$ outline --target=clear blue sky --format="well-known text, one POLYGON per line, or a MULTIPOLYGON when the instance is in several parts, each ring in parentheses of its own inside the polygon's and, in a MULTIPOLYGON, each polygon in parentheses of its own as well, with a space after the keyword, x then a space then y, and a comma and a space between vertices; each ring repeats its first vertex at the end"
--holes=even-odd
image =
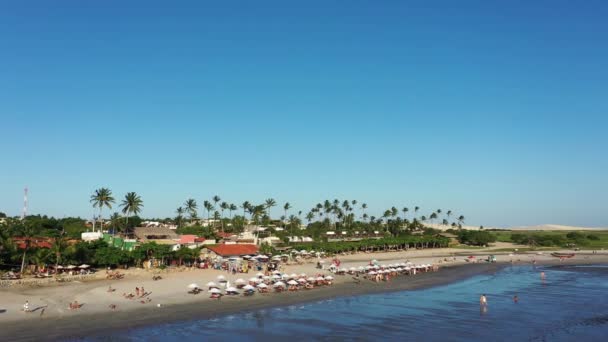
POLYGON ((608 3, 601 1, 307 1, 178 2, 148 1, 12 1, 0 5, 0 211, 19 215, 24 185, 30 187, 30 212, 90 217, 93 211, 88 200, 94 188, 109 186, 117 198, 132 190, 142 195, 145 206, 142 216, 168 216, 189 196, 201 201, 217 194, 230 202, 261 201, 269 196, 303 210, 324 199, 345 198, 367 202, 373 214, 392 206, 420 206, 422 214, 438 208, 464 214, 471 225, 521 225, 551 223, 608 227, 608 3))

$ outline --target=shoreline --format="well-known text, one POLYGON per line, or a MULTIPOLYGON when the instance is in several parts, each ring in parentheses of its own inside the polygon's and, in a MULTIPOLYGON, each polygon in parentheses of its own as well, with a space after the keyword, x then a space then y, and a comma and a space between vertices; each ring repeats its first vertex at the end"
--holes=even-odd
MULTIPOLYGON (((424 273, 414 276, 405 276, 393 278, 390 282, 375 283, 363 279, 359 285, 352 280, 352 276, 336 276, 336 281, 333 286, 307 291, 262 294, 258 293, 251 297, 225 297, 218 301, 209 299, 206 292, 200 297, 184 297, 189 301, 168 301, 158 308, 155 302, 144 307, 136 305, 115 311, 85 310, 77 313, 69 312, 64 315, 50 315, 38 317, 27 317, 19 316, 12 320, 4 320, 4 314, 0 315, 0 341, 55 340, 76 339, 88 336, 102 336, 110 332, 114 334, 118 332, 147 326, 193 320, 207 319, 220 316, 243 313, 263 309, 315 302, 330 299, 372 294, 385 293, 408 290, 418 290, 445 285, 483 274, 497 272, 505 267, 513 266, 531 265, 530 261, 524 259, 513 264, 505 261, 494 263, 458 263, 445 265, 437 272, 424 273)), ((538 266, 601 264, 608 264, 608 257, 604 255, 592 258, 568 260, 562 262, 550 259, 537 261, 538 266)), ((91 293, 110 283, 114 286, 121 283, 115 282, 97 282, 60 286, 54 289, 63 293, 77 288, 88 295, 104 296, 98 292, 91 293)), ((361 255, 353 258, 357 262, 370 256, 361 255)), ((43 292, 49 288, 33 289, 33 293, 43 292)), ((192 272, 191 276, 199 276, 203 273, 192 272)), ((182 287, 172 291, 182 293, 182 287)), ((106 306, 109 299, 103 299, 106 306)), ((207 270, 208 275, 215 275, 207 270)))
MULTIPOLYGON (((261 294, 257 293, 251 297, 225 297, 218 301, 212 301, 201 303, 190 303, 166 305, 160 308, 154 307, 104 313, 82 313, 76 316, 57 318, 41 318, 34 321, 26 320, 0 323, 0 341, 23 341, 43 338, 47 340, 76 339, 88 336, 101 336, 110 331, 114 333, 143 327, 184 321, 206 319, 233 314, 239 314, 264 309, 316 302, 329 299, 410 290, 418 290, 445 285, 478 275, 495 272, 508 265, 504 263, 475 264, 457 265, 442 268, 441 271, 425 273, 410 277, 406 276, 395 278, 388 283, 384 282, 379 283, 363 280, 358 285, 353 281, 344 281, 329 287, 307 291, 261 294), (88 326, 82 322, 95 322, 95 326, 88 326)), ((353 276, 344 276, 346 280, 353 276)))

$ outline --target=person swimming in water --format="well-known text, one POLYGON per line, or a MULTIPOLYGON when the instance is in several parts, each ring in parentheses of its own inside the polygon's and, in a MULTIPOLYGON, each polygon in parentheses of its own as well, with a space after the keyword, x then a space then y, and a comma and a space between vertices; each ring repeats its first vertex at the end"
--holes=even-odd
POLYGON ((485 294, 482 294, 480 298, 480 305, 483 306, 487 306, 487 299, 485 294))
POLYGON ((514 295, 513 299, 514 303, 518 303, 518 296, 516 295, 514 295))

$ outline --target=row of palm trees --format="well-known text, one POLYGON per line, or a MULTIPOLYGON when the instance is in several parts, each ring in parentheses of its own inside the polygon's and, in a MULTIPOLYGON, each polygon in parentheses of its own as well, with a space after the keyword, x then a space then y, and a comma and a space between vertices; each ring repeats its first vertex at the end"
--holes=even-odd
MULTIPOLYGON (((366 223, 386 224, 396 220, 405 225, 412 223, 428 222, 448 226, 453 215, 451 210, 444 211, 440 208, 427 215, 417 216, 420 209, 419 205, 412 208, 413 216, 408 218, 410 208, 404 207, 400 210, 394 206, 384 211, 380 218, 367 213, 368 205, 364 203, 359 204, 358 200, 342 200, 334 199, 333 201, 327 200, 318 203, 309 210, 305 217, 309 224, 316 220, 328 222, 330 227, 336 228, 338 223, 343 227, 351 227, 359 219, 366 223), (403 214, 402 218, 398 215, 403 214)), ((213 218, 213 228, 219 228, 223 233, 225 226, 225 214, 227 210, 231 221, 234 214, 239 208, 236 204, 223 201, 219 195, 215 195, 210 200, 203 200, 203 208, 206 212, 208 225, 213 218)), ((248 213, 250 221, 258 224, 262 222, 272 222, 271 210, 278 205, 276 199, 269 198, 260 204, 253 204, 249 201, 244 201, 240 206, 243 211, 243 218, 247 218, 248 213)), ((99 209, 98 220, 102 217, 104 207, 111 209, 115 201, 109 188, 99 188, 93 194, 90 200, 94 208, 99 209)), ((128 192, 120 205, 127 224, 129 216, 138 214, 144 205, 141 197, 134 192, 128 192)), ((180 226, 185 216, 189 217, 191 224, 198 220, 198 202, 193 198, 188 198, 181 207, 176 208, 177 221, 180 226)), ((289 214, 293 206, 287 201, 282 207, 284 213, 280 218, 280 223, 291 226, 300 225, 302 221, 302 211, 298 211, 297 215, 289 214)), ((456 221, 450 223, 452 227, 461 227, 465 220, 464 215, 455 216, 456 221)), ((113 219, 117 218, 119 214, 115 213, 113 219)))
MULTIPOLYGON (((232 221, 234 211, 235 212, 240 208, 236 204, 223 201, 220 196, 216 195, 211 198, 213 199, 203 201, 203 207, 207 214, 207 223, 211 222, 212 217, 214 220, 214 228, 217 221, 224 232, 225 211, 229 211, 229 217, 232 221)), ((277 206, 277 203, 274 199, 270 198, 261 204, 253 204, 248 201, 244 201, 240 206, 243 210, 243 217, 246 218, 248 213, 250 221, 258 223, 265 218, 271 221, 271 208, 277 206)), ((182 221, 185 215, 188 215, 191 224, 198 219, 198 204, 195 199, 190 198, 185 201, 183 205, 178 207, 176 210, 178 224, 182 221)), ((284 214, 281 218, 281 221, 286 223, 290 221, 294 221, 296 217, 292 215, 288 217, 289 210, 293 208, 289 202, 288 202, 283 205, 284 214)), ((299 215, 302 215, 300 210, 299 215)))
MULTIPOLYGON (((94 225, 98 219, 103 225, 102 212, 105 207, 112 210, 112 206, 115 202, 115 200, 110 189, 103 187, 94 191, 90 198, 90 201, 94 208, 100 209, 97 217, 94 221, 94 225)), ((122 212, 125 216, 125 223, 128 227, 128 220, 130 216, 139 214, 144 206, 141 198, 136 192, 127 192, 119 206, 122 212)), ((114 213, 111 219, 115 220, 118 216, 118 213, 114 213)))
MULTIPOLYGON (((310 209, 306 216, 306 220, 310 223, 316 219, 319 221, 329 220, 330 225, 336 226, 339 221, 345 227, 351 226, 358 220, 355 212, 358 202, 357 200, 347 200, 341 201, 336 199, 332 201, 328 200, 318 203, 310 209)), ((381 217, 371 216, 367 214, 368 207, 366 203, 361 203, 360 208, 361 216, 359 217, 363 222, 376 223, 387 223, 398 218, 400 210, 394 206, 384 211, 381 217)), ((403 216, 402 222, 406 225, 412 222, 423 222, 429 220, 432 224, 439 218, 443 212, 441 208, 430 213, 428 216, 424 215, 417 217, 418 212, 421 208, 418 206, 413 207, 414 215, 411 220, 406 216, 410 210, 407 206, 401 209, 403 216)), ((444 215, 440 224, 446 226, 450 225, 449 221, 453 214, 452 210, 448 210, 444 215)), ((465 220, 465 216, 461 215, 457 217, 458 225, 455 221, 451 223, 451 227, 462 226, 465 220)))
MULTIPOLYGON (((454 216, 451 210, 444 211, 440 208, 427 215, 418 216, 420 206, 412 207, 413 217, 408 217, 411 208, 404 207, 400 210, 394 206, 384 211, 381 217, 371 216, 367 213, 368 206, 365 202, 360 204, 357 200, 341 200, 336 199, 332 201, 328 200, 318 203, 309 210, 305 216, 309 224, 315 221, 329 221, 329 227, 337 227, 338 222, 344 227, 351 227, 358 220, 368 223, 384 224, 397 221, 406 226, 412 223, 420 223, 424 222, 437 223, 444 226, 461 227, 465 220, 464 215, 454 216), (400 212, 404 214, 401 220, 397 220, 400 212), (451 218, 456 220, 450 224, 451 218), (359 210, 360 216, 356 215, 359 210)), ((262 222, 273 222, 271 210, 278 205, 276 199, 269 198, 260 204, 253 204, 249 201, 244 201, 240 206, 243 211, 242 217, 246 219, 248 214, 250 221, 258 224, 262 222)), ((220 196, 216 195, 210 200, 205 200, 202 205, 207 214, 207 221, 211 223, 211 218, 215 219, 212 227, 216 228, 216 222, 224 230, 224 213, 227 209, 230 213, 229 218, 233 219, 233 212, 239 209, 236 204, 221 201, 220 196)), ((190 198, 181 206, 177 208, 178 222, 187 214, 192 224, 197 218, 198 205, 195 199, 190 198)), ((292 226, 302 224, 302 211, 298 211, 296 215, 288 215, 293 206, 287 201, 282 207, 284 215, 280 216, 279 223, 292 226)))

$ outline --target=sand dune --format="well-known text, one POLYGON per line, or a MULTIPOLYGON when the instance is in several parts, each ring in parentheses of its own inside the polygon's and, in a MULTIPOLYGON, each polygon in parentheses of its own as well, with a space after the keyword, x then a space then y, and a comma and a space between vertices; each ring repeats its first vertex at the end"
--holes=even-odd
MULTIPOLYGON (((525 230, 548 231, 560 231, 583 230, 608 230, 608 227, 587 227, 573 226, 553 224, 542 224, 544 225, 522 226, 504 227, 500 227, 484 226, 485 230, 492 229, 517 230, 525 230)), ((437 224, 433 224, 426 222, 425 225, 435 229, 446 230, 452 227, 449 226, 441 225, 437 224)), ((462 229, 473 230, 479 230, 480 226, 473 226, 463 225, 462 229)))

